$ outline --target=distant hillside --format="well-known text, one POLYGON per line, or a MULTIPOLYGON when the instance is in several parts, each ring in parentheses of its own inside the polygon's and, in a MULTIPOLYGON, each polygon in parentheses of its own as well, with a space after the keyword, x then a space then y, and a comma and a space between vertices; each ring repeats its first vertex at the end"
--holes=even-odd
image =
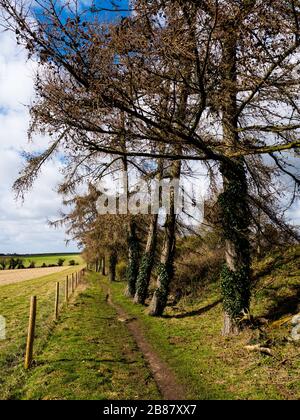
POLYGON ((19 268, 36 268, 48 266, 53 266, 62 265, 66 266, 70 265, 81 264, 83 261, 80 253, 47 253, 43 254, 5 254, 0 255, 0 269, 19 268), (18 260, 18 264, 11 266, 10 261, 12 260, 18 260))

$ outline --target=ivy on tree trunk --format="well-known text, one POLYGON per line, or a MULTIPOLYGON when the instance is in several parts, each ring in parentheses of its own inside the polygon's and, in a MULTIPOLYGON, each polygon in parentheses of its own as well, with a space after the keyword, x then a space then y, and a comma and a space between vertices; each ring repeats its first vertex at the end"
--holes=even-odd
POLYGON ((244 166, 242 161, 232 161, 227 165, 223 164, 221 169, 224 181, 224 192, 220 195, 218 200, 221 209, 223 234, 226 242, 226 264, 223 269, 221 275, 221 285, 225 315, 224 322, 224 335, 236 333, 240 330, 242 319, 249 313, 250 299, 250 246, 248 237, 249 233, 250 217, 250 211, 247 200, 247 181, 244 166))
POLYGON ((154 256, 156 247, 157 239, 157 231, 158 215, 153 215, 149 229, 148 238, 145 252, 141 260, 138 277, 137 278, 135 300, 134 298, 135 303, 141 304, 145 304, 146 299, 148 295, 148 291, 154 262, 154 256))
POLYGON ((136 223, 131 221, 129 224, 128 248, 128 256, 127 279, 127 285, 126 296, 134 298, 136 291, 136 284, 139 268, 139 243, 138 238, 136 232, 136 223))
MULTIPOLYGON (((247 312, 249 314, 250 296, 250 247, 249 240, 250 210, 248 204, 248 183, 246 173, 244 158, 230 158, 225 156, 220 169, 223 179, 223 193, 218 197, 222 218, 222 228, 226 246, 226 264, 221 274, 221 286, 223 297, 224 313, 224 325, 223 334, 227 335, 238 332, 241 327, 241 321, 247 312)), ((223 101, 221 105, 223 134, 223 142, 229 153, 240 147, 240 140, 238 132, 237 101, 237 37, 238 29, 234 20, 229 18, 224 24, 223 31, 224 35, 222 57, 223 85, 223 101)))
MULTIPOLYGON (((175 199, 175 190, 171 188, 170 195, 170 214, 167 215, 164 233, 164 239, 157 279, 157 286, 152 299, 149 311, 149 316, 161 316, 163 313, 167 303, 169 292, 170 284, 173 278, 174 272, 174 263, 175 241, 176 222, 175 199)), ((172 166, 172 179, 179 179, 181 171, 181 161, 175 161, 172 166)))

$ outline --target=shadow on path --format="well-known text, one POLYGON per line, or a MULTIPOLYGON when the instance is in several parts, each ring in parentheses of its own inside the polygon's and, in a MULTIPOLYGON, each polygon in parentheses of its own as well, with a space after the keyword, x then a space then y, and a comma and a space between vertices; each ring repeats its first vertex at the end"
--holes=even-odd
POLYGON ((291 315, 295 314, 299 312, 300 298, 300 285, 289 286, 292 290, 293 294, 289 296, 282 296, 280 297, 272 296, 273 301, 274 299, 274 304, 270 307, 268 311, 264 316, 266 318, 274 321, 278 320, 287 315, 291 315))
MULTIPOLYGON (((37 366, 42 366, 46 364, 47 365, 59 363, 72 363, 76 362, 80 363, 84 360, 83 359, 73 358, 68 359, 66 358, 62 358, 64 359, 48 360, 40 360, 35 362, 36 367, 37 366)), ((114 359, 116 360, 108 359, 96 359, 92 358, 88 359, 89 358, 84 358, 85 363, 86 362, 101 363, 119 363, 131 365, 137 363, 136 361, 129 361, 125 359, 114 359)))
POLYGON ((219 299, 219 300, 198 310, 196 310, 180 314, 174 315, 164 315, 163 317, 167 319, 182 319, 190 317, 197 316, 201 315, 209 311, 217 306, 222 303, 222 299, 219 299))

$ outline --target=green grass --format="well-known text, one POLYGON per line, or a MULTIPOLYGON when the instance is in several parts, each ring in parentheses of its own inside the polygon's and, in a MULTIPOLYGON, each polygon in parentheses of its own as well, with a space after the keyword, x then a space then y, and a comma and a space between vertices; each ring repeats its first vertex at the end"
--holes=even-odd
MULTIPOLYGON (((165 317, 153 319, 147 315, 144 307, 134 305, 124 294, 125 283, 112 284, 113 299, 131 315, 139 319, 146 336, 161 357, 168 363, 187 390, 187 399, 232 399, 271 400, 300 399, 300 371, 299 344, 288 341, 291 331, 290 324, 273 324, 280 319, 299 312, 300 278, 299 247, 274 254, 254 264, 255 285, 253 290, 252 311, 256 321, 265 321, 260 327, 246 330, 239 336, 225 338, 221 336, 222 320, 219 285, 210 283, 199 290, 198 296, 183 299, 177 306, 168 306, 165 317), (250 344, 261 344, 272 349, 273 357, 247 351, 245 347, 250 344)), ((62 314, 58 324, 52 321, 54 291, 54 283, 65 273, 13 285, 0 287, 0 313, 6 317, 8 322, 8 336, 6 341, 0 342, 0 399, 160 399, 159 393, 144 360, 124 324, 117 321, 116 313, 105 301, 105 296, 99 286, 99 276, 91 274, 88 287, 62 314), (33 294, 38 294, 37 338, 35 344, 35 367, 29 372, 25 372, 22 366, 28 316, 29 297, 33 294)), ((102 282, 107 286, 109 280, 102 278, 102 282)))
POLYGON ((183 300, 175 307, 168 307, 164 318, 150 318, 143 307, 135 305, 124 296, 124 283, 117 283, 112 286, 114 301, 122 306, 131 315, 141 320, 145 334, 154 347, 173 369, 188 391, 188 397, 192 399, 236 399, 267 400, 300 399, 300 370, 299 345, 288 341, 292 329, 289 324, 274 329, 272 321, 297 312, 296 304, 300 302, 300 283, 299 248, 288 250, 285 254, 279 253, 270 257, 254 267, 258 273, 264 273, 255 287, 252 305, 252 311, 256 318, 266 318, 267 324, 259 329, 247 330, 237 337, 225 338, 221 336, 222 322, 222 305, 217 303, 220 298, 219 287, 215 284, 207 286, 199 292, 198 297, 183 300), (274 357, 266 356, 260 353, 252 353, 245 349, 246 345, 258 343, 271 347, 274 357))
POLYGON ((87 287, 79 291, 78 296, 69 303, 68 307, 63 310, 57 324, 52 321, 52 304, 54 277, 28 282, 22 287, 0 287, 0 300, 9 295, 2 311, 8 320, 8 340, 1 343, 0 375, 2 384, 0 399, 47 400, 63 399, 67 400, 148 399, 160 399, 160 394, 140 352, 137 348, 125 325, 119 322, 115 311, 105 302, 105 296, 99 286, 99 276, 89 275, 87 287), (38 309, 37 336, 35 343, 35 359, 33 367, 30 371, 24 371, 22 364, 22 356, 24 349, 27 320, 28 298, 34 291, 40 296, 38 309))
MULTIPOLYGON (((23 260, 24 262, 25 267, 29 267, 30 263, 34 262, 36 266, 36 268, 40 267, 44 264, 49 265, 56 265, 58 261, 60 258, 65 260, 64 265, 67 266, 69 265, 69 261, 72 260, 79 264, 82 264, 83 262, 81 255, 82 254, 39 254, 37 255, 34 254, 30 255, 25 255, 11 256, 14 258, 19 258, 23 260)), ((9 259, 11 257, 0 257, 0 259, 5 258, 9 259)))
POLYGON ((64 270, 62 273, 53 274, 38 279, 30 280, 15 284, 0 287, 0 314, 6 318, 6 329, 7 335, 6 340, 0 342, 0 399, 7 398, 17 385, 19 381, 24 375, 22 368, 26 339, 30 298, 32 295, 36 295, 38 300, 37 323, 36 333, 35 350, 38 351, 43 347, 53 327, 53 319, 55 288, 55 284, 57 281, 61 282, 61 305, 63 305, 64 297, 64 284, 66 275, 79 270, 81 266, 64 270))

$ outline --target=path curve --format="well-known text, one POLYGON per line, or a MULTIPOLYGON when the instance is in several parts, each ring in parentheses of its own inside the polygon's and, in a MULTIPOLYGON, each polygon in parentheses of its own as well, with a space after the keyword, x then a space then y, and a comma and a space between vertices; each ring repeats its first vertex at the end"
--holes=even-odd
POLYGON ((107 301, 116 311, 118 315, 126 324, 128 329, 135 340, 137 345, 148 363, 151 371, 164 400, 186 400, 184 388, 179 383, 174 373, 164 361, 160 357, 145 337, 140 322, 136 319, 130 317, 123 308, 113 302, 110 289, 105 287, 107 294, 107 301))

